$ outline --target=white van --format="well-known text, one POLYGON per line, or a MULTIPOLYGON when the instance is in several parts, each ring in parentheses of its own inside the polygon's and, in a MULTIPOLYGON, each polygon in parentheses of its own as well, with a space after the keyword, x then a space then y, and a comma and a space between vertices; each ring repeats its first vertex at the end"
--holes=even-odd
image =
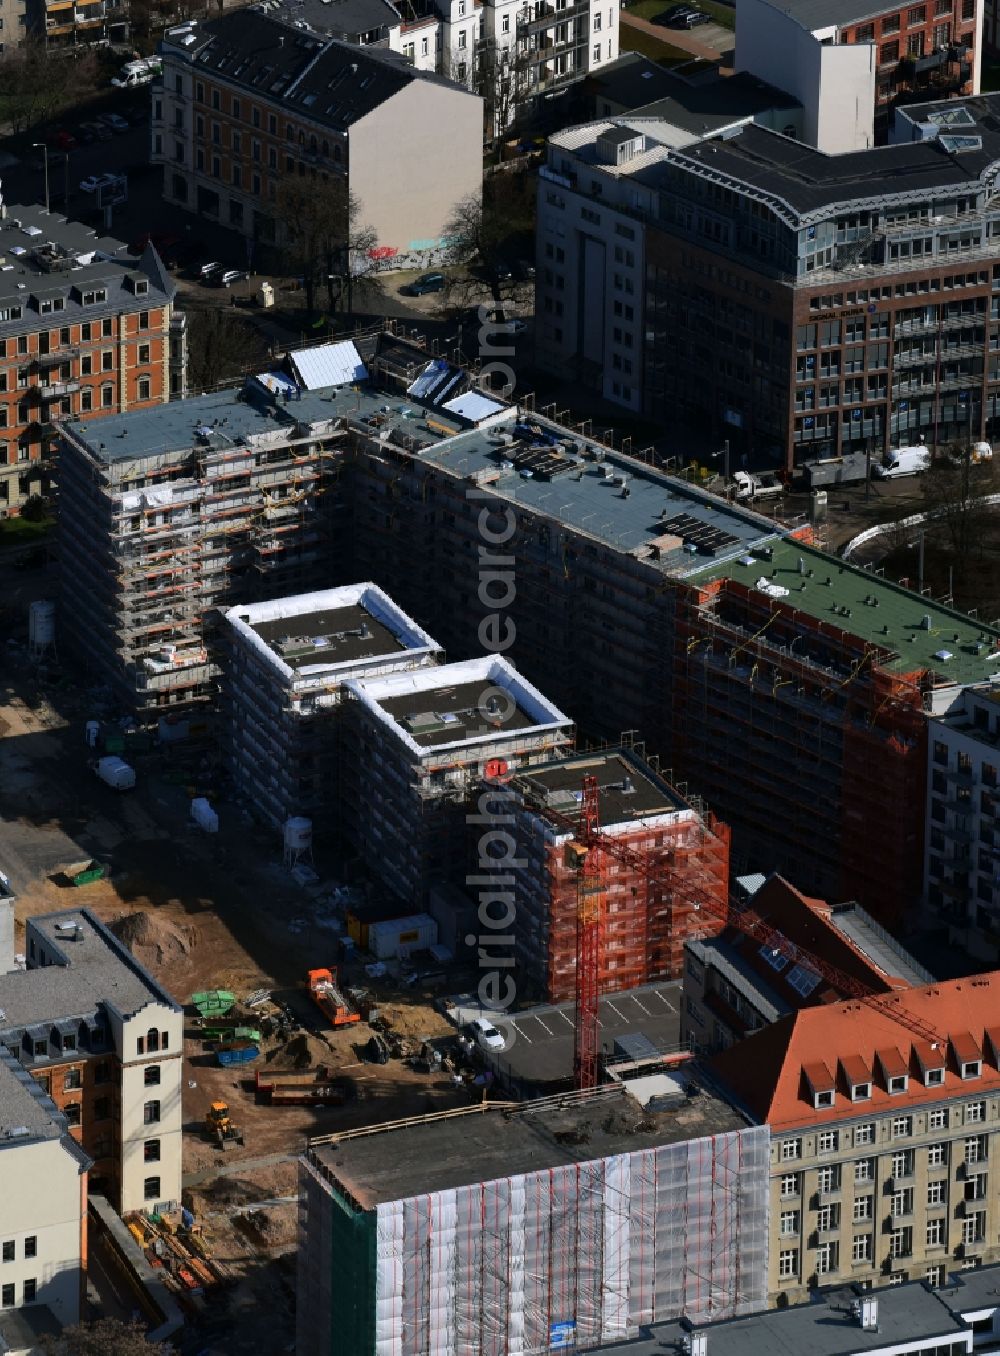
POLYGON ((929 450, 923 444, 901 448, 887 452, 882 462, 873 466, 872 470, 874 478, 883 479, 897 478, 904 476, 921 474, 927 471, 931 464, 931 456, 929 450))
POLYGON ((158 58, 150 58, 127 63, 116 77, 111 80, 112 87, 120 88, 131 88, 151 83, 162 71, 162 64, 158 58))

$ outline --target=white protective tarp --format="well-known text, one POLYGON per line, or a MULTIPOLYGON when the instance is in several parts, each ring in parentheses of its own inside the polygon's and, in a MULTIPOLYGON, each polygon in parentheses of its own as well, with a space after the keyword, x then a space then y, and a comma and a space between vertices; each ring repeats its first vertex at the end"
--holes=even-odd
POLYGON ((367 380, 368 372, 353 341, 349 340, 294 352, 290 356, 293 371, 300 384, 307 391, 349 384, 367 380))

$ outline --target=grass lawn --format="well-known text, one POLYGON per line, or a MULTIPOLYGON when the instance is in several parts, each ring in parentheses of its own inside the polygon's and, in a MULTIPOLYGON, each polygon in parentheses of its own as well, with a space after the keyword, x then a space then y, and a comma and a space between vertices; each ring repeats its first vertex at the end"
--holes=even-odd
POLYGON ((0 549, 17 546, 22 547, 42 540, 54 524, 54 519, 47 518, 39 522, 30 521, 22 517, 0 520, 0 549))
POLYGON ((619 43, 621 52, 634 51, 646 56, 663 66, 669 67, 696 60, 690 53, 674 47, 640 30, 623 23, 619 29, 619 43))
MULTIPOLYGON (((704 11, 711 16, 714 21, 729 29, 735 29, 735 7, 712 0, 689 0, 692 6, 704 11)), ((627 12, 648 21, 671 7, 672 0, 637 0, 627 6, 627 12)), ((691 33, 692 37, 697 37, 698 29, 682 30, 691 33)), ((669 34, 670 29, 664 29, 665 33, 669 34)))

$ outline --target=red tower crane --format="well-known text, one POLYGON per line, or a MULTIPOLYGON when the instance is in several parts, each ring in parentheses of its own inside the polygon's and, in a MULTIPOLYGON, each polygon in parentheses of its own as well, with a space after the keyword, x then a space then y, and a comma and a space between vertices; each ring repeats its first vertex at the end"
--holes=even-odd
POLYGON ((942 1045, 942 1037, 917 1015, 907 1010, 895 995, 873 992, 868 986, 792 942, 750 908, 734 902, 723 903, 685 878, 681 879, 650 852, 639 851, 601 832, 599 818, 599 785, 596 776, 585 776, 580 820, 575 821, 545 806, 545 813, 571 832, 575 841, 567 845, 566 862, 578 871, 576 1017, 574 1073, 578 1089, 596 1087, 599 1075, 599 979, 602 954, 606 873, 603 858, 608 855, 644 876, 647 888, 659 886, 683 892, 693 909, 739 930, 820 976, 844 996, 856 998, 929 1043, 942 1045))

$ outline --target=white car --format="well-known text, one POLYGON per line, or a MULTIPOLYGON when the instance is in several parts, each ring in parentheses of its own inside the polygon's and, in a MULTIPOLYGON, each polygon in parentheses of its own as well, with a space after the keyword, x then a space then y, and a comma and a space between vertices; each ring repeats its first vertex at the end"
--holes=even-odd
POLYGON ((471 1028, 474 1032, 477 1041, 481 1048, 488 1051, 503 1051, 506 1047, 506 1041, 499 1031, 490 1023, 481 1017, 471 1022, 471 1028))

